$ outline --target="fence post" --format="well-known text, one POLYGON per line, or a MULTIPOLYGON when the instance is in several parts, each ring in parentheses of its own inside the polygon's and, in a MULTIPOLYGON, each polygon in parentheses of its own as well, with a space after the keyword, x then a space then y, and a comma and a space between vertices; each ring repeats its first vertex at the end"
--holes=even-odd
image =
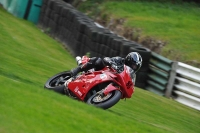
POLYGON ((171 95, 173 88, 176 76, 176 71, 178 66, 178 62, 173 62, 172 65, 171 70, 169 74, 168 83, 166 87, 165 96, 169 98, 171 95))

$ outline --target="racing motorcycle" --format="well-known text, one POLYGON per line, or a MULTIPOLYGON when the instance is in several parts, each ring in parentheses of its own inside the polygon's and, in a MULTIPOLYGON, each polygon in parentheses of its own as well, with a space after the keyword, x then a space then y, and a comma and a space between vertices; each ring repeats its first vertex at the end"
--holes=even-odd
MULTIPOLYGON (((52 90, 68 96, 75 99, 82 101, 86 103, 103 109, 107 109, 111 107, 117 103, 120 99, 131 98, 131 97, 134 92, 134 85, 136 76, 135 75, 133 70, 129 67, 125 65, 120 66, 112 65, 111 66, 107 66, 102 69, 103 70, 94 71, 94 69, 88 70, 89 71, 79 73, 76 77, 71 77, 71 75, 70 71, 66 71, 59 73, 48 79, 44 86, 44 88, 52 90)), ((90 59, 90 58, 86 56, 81 56, 83 57, 76 57, 77 64, 80 65, 87 63, 90 59)))

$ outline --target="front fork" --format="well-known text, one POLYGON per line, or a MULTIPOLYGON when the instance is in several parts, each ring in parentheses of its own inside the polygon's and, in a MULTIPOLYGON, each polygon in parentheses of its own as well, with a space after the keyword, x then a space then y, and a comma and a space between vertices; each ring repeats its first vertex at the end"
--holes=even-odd
POLYGON ((120 89, 115 86, 114 87, 112 83, 110 83, 106 88, 99 92, 99 93, 101 96, 102 97, 106 96, 106 95, 115 90, 119 90, 120 92, 120 89))
POLYGON ((70 90, 68 88, 68 84, 75 79, 72 77, 71 78, 67 80, 64 84, 65 88, 64 86, 64 91, 67 96, 71 97, 76 99, 76 97, 75 97, 70 94, 70 90))

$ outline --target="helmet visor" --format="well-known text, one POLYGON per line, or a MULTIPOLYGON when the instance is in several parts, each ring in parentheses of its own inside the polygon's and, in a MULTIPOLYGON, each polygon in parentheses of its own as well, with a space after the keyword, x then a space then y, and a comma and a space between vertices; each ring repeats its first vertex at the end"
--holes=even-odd
POLYGON ((134 62, 131 66, 132 69, 135 70, 137 69, 137 66, 134 62))

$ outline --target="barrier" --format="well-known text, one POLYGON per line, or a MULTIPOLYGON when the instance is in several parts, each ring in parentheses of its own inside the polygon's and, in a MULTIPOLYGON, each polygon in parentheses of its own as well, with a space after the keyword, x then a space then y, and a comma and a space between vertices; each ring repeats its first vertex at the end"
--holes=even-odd
POLYGON ((150 60, 149 67, 150 71, 149 69, 148 75, 147 86, 146 85, 145 89, 153 92, 160 95, 169 97, 170 96, 170 92, 168 90, 172 88, 172 85, 174 80, 173 78, 175 74, 174 75, 174 70, 172 68, 173 62, 170 60, 164 57, 153 52, 152 51, 152 56, 150 60), (170 82, 168 81, 171 80, 170 82))
POLYGON ((174 99, 175 100, 181 103, 191 107, 195 109, 200 110, 200 69, 196 68, 186 64, 179 62, 173 62, 177 65, 176 72, 175 82, 173 86, 173 92, 172 96, 174 99))
POLYGON ((9 7, 12 0, 0 0, 0 4, 2 4, 2 5, 5 9, 9 9, 7 8, 9 7))
POLYGON ((183 77, 192 81, 200 83, 200 69, 196 68, 186 64, 179 62, 177 62, 178 67, 176 73, 177 71, 177 75, 178 73, 180 77, 183 77))
POLYGON ((40 15, 40 9, 42 4, 42 0, 0 0, 0 4, 2 4, 5 9, 10 13, 17 17, 21 18, 26 19, 36 24, 37 24, 39 15, 40 15))

